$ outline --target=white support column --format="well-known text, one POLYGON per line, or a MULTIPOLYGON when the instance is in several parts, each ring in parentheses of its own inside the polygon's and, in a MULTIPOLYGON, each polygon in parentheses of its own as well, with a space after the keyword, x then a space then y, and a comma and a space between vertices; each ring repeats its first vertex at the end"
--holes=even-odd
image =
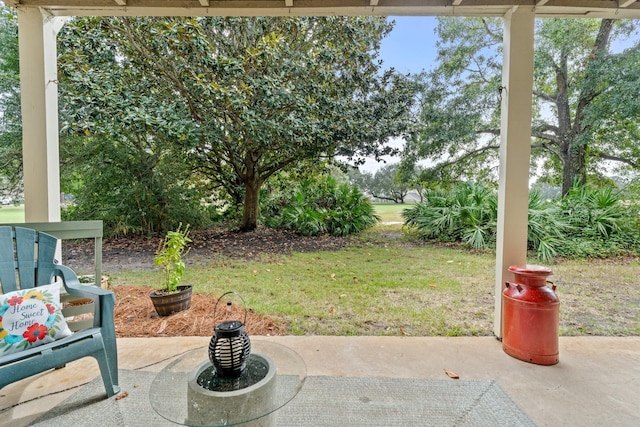
POLYGON ((502 294, 505 282, 513 277, 508 270, 509 265, 526 263, 528 215, 528 201, 530 158, 533 77, 534 33, 535 13, 528 7, 521 7, 511 11, 504 17, 503 54, 502 100, 499 189, 497 237, 494 332, 497 338, 502 338, 502 294))
POLYGON ((61 27, 61 18, 44 17, 38 8, 18 8, 20 71, 22 120, 23 126, 23 153, 25 208, 25 222, 53 222, 60 221, 60 191, 58 125, 57 62, 56 35, 61 27))

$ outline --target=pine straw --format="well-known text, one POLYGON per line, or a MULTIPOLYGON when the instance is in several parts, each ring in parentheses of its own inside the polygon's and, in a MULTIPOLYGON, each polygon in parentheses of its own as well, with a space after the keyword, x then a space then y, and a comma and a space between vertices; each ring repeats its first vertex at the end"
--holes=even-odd
MULTIPOLYGON (((191 308, 169 316, 160 317, 155 311, 149 295, 154 289, 145 287, 116 286, 111 288, 116 296, 115 313, 115 325, 117 337, 159 337, 182 336, 214 336, 214 325, 225 320, 244 320, 244 308, 237 305, 232 306, 230 313, 225 309, 217 313, 214 320, 214 307, 218 298, 214 296, 192 293, 191 308)), ((281 335, 286 333, 286 327, 276 320, 254 313, 248 310, 245 326, 248 335, 281 335)))

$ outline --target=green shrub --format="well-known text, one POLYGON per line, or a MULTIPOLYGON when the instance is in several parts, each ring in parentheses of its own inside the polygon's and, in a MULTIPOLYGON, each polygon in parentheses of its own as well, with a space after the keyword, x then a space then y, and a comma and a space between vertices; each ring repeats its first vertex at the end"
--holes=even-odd
MULTIPOLYGON (((640 253, 640 235, 639 204, 628 200, 623 203, 619 192, 610 187, 596 188, 583 186, 574 188, 564 197, 559 199, 543 200, 537 192, 530 192, 528 207, 528 249, 533 251, 540 260, 547 261, 557 257, 600 257, 640 253)), ((404 211, 405 224, 417 231, 420 236, 430 240, 463 243, 475 248, 494 248, 497 213, 497 198, 495 192, 483 186, 471 184, 462 184, 447 192, 432 190, 425 194, 424 201, 404 211)))
POLYGON ((558 246, 558 256, 573 257, 602 257, 620 255, 632 253, 640 253, 640 228, 637 223, 639 210, 637 204, 623 202, 620 191, 610 187, 595 188, 588 186, 574 186, 567 195, 557 202, 563 216, 568 224, 569 230, 558 246))
POLYGON ((548 261, 557 256, 560 245, 565 235, 570 229, 569 224, 563 216, 561 210, 557 204, 549 201, 544 201, 538 192, 531 192, 529 195, 528 208, 528 249, 534 250, 538 258, 543 261, 548 261))
POLYGON ((338 184, 333 177, 323 177, 304 181, 298 186, 263 198, 262 210, 267 226, 293 230, 303 235, 312 236, 327 233, 336 236, 343 236, 362 231, 374 225, 378 220, 373 207, 367 198, 355 187, 351 187, 347 184, 338 184))
MULTIPOLYGON (((163 154, 162 150, 134 149, 136 139, 133 135, 129 138, 116 139, 90 138, 85 140, 86 148, 76 148, 80 154, 87 150, 86 156, 67 154, 67 160, 63 165, 61 185, 64 192, 75 195, 75 202, 63 215, 63 220, 103 220, 105 235, 152 234, 177 228, 181 222, 188 223, 195 229, 208 226, 216 212, 202 202, 211 194, 194 177, 182 158, 163 154)), ((78 143, 74 138, 67 138, 67 144, 78 143)))
POLYGON ((416 228, 421 236, 427 239, 448 242, 462 242, 476 248, 483 248, 490 247, 495 244, 495 236, 497 213, 497 194, 486 186, 467 183, 458 186, 448 191, 429 190, 425 193, 423 201, 403 211, 406 225, 416 228))
POLYGON ((185 186, 172 184, 146 186, 144 182, 127 182, 121 178, 122 185, 117 187, 97 180, 89 182, 78 195, 76 202, 63 210, 63 220, 79 220, 98 219, 104 221, 105 235, 112 236, 134 234, 151 234, 165 231, 178 227, 181 221, 192 224, 193 228, 207 227, 215 216, 215 209, 203 205, 201 195, 195 190, 185 186), (100 186, 103 190, 98 190, 95 186, 100 186))

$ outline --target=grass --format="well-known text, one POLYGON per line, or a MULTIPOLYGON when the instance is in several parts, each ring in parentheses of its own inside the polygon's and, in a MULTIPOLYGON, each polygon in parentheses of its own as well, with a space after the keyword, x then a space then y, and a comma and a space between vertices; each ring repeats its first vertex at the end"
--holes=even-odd
POLYGON ((387 203, 379 203, 377 204, 373 204, 376 213, 380 218, 380 222, 404 222, 402 215, 402 211, 410 205, 405 204, 387 203))
POLYGON ((640 334, 640 259, 621 262, 617 260, 576 260, 560 262, 553 267, 554 274, 551 278, 557 286, 557 291, 561 301, 561 310, 560 335, 619 335, 636 336, 640 334))
MULTIPOLYGON (((353 245, 343 250, 311 253, 295 253, 284 256, 266 256, 258 261, 245 261, 214 257, 187 269, 184 281, 195 285, 195 291, 218 296, 230 289, 239 292, 253 311, 280 319, 288 326, 290 335, 382 335, 453 336, 493 335, 495 255, 458 248, 445 248, 412 243, 408 237, 397 238, 401 233, 401 225, 378 226, 355 239, 353 245)), ((561 335, 640 335, 640 284, 637 274, 640 264, 637 260, 628 260, 622 263, 574 261, 559 262, 551 266, 561 302, 560 327, 561 335)), ((115 285, 138 285, 151 286, 160 279, 159 273, 129 271, 112 275, 111 282, 115 285)))
MULTIPOLYGON (((296 253, 289 256, 268 258, 254 262, 215 260, 209 266, 195 266, 188 268, 184 281, 195 284, 195 291, 217 295, 229 290, 235 290, 245 297, 248 305, 257 312, 279 317, 288 322, 291 334, 347 335, 397 335, 401 334, 422 335, 449 335, 456 331, 457 325, 446 320, 447 305, 460 306, 467 298, 467 287, 484 288, 487 299, 491 299, 492 279, 491 274, 471 276, 470 271, 489 272, 493 261, 489 256, 476 256, 462 251, 435 249, 424 247, 420 249, 377 246, 351 247, 335 252, 309 253, 296 253)), ((112 276, 112 283, 126 285, 149 284, 149 272, 131 272, 126 274, 126 281, 119 275, 112 276)), ((490 327, 490 312, 480 316, 487 320, 486 326, 490 327)), ((477 332, 487 334, 487 330, 477 332)))
POLYGON ((24 212, 24 206, 0 206, 0 223, 19 223, 25 221, 24 212))

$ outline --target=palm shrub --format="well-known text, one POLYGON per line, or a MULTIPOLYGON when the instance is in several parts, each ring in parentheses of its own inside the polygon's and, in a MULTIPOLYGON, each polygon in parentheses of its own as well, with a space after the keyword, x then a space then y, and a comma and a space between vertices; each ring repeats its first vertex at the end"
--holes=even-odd
POLYGON ((596 189, 586 186, 574 186, 562 200, 561 205, 571 225, 574 227, 582 230, 581 234, 585 237, 590 237, 594 239, 608 238, 620 229, 620 223, 623 215, 623 211, 618 204, 619 200, 619 193, 614 191, 611 187, 601 188, 596 189))
MULTIPOLYGON (((528 246, 541 261, 549 261, 556 257, 599 257, 629 253, 640 254, 640 234, 639 205, 631 201, 622 203, 620 193, 612 188, 596 188, 583 186, 574 187, 564 198, 545 200, 536 192, 529 193, 528 212, 528 246)), ((447 191, 431 190, 426 192, 423 202, 403 211, 406 225, 415 229, 422 238, 438 241, 460 242, 476 248, 494 248, 497 213, 497 198, 495 192, 485 187, 467 183, 447 191)))
POLYGON ((448 193, 438 190, 426 190, 423 194, 423 202, 415 204, 410 208, 403 210, 402 214, 405 219, 405 224, 416 229, 419 235, 426 239, 432 239, 446 241, 451 241, 455 240, 455 224, 453 218, 450 214, 450 198, 448 193))
POLYGON ((569 231, 559 246, 559 255, 573 257, 599 257, 640 252, 640 231, 637 224, 638 212, 638 206, 632 203, 624 203, 619 191, 611 187, 596 188, 589 186, 574 186, 558 203, 561 212, 568 224, 569 231))
POLYGON ((558 203, 554 201, 545 201, 538 192, 532 192, 529 194, 528 209, 528 248, 535 251, 538 258, 544 261, 548 261, 557 256, 563 241, 567 233, 570 229, 569 223, 564 217, 558 203))
POLYGON ((292 192, 286 191, 274 196, 268 197, 263 208, 263 212, 269 212, 269 216, 264 220, 267 225, 274 228, 281 228, 293 230, 303 235, 312 236, 325 233, 337 236, 343 236, 362 231, 374 225, 379 220, 369 200, 356 187, 352 187, 347 184, 338 184, 333 177, 321 177, 302 181, 292 192))
POLYGON ((296 186, 292 185, 272 186, 266 183, 261 190, 259 202, 260 204, 260 217, 261 223, 265 225, 269 228, 284 228, 282 222, 282 213, 285 208, 295 203, 294 197, 296 193, 296 186))
POLYGON ((306 236, 314 236, 326 232, 325 222, 324 218, 325 214, 324 210, 318 209, 309 202, 308 195, 303 191, 308 186, 303 184, 302 188, 296 191, 289 205, 284 207, 279 217, 272 223, 278 228, 290 229, 306 236))
POLYGON ((462 242, 477 249, 492 247, 495 243, 495 235, 497 215, 497 195, 493 190, 483 185, 464 183, 448 191, 434 190, 426 190, 423 201, 403 211, 406 226, 414 227, 423 238, 449 242, 462 242))
POLYGON ((326 205, 326 214, 325 218, 328 233, 335 236, 344 236, 362 231, 375 225, 379 219, 372 205, 357 187, 352 187, 347 184, 343 184, 337 185, 333 179, 333 183, 327 187, 326 192, 330 197, 325 199, 326 205))

